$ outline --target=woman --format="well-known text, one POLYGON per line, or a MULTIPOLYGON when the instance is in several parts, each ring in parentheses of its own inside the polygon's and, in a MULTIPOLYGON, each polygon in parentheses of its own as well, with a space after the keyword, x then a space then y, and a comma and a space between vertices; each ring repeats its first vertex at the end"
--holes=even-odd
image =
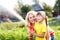
MULTIPOLYGON (((34 16, 35 12, 33 11, 29 11, 26 16, 26 18, 28 29, 29 31, 33 31, 34 29, 35 18, 35 14, 34 16)), ((29 40, 32 40, 33 35, 29 33, 29 40)))

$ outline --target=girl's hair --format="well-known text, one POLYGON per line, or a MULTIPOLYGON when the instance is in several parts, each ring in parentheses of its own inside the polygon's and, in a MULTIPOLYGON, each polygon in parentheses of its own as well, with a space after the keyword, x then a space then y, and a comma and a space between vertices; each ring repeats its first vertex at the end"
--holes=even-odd
POLYGON ((37 12, 36 16, 37 15, 38 16, 39 15, 43 17, 44 18, 42 14, 43 13, 37 12))
POLYGON ((38 11, 36 15, 41 15, 43 17, 43 21, 45 18, 46 27, 48 25, 47 18, 48 18, 45 13, 44 11, 39 11, 39 13, 38 11))
POLYGON ((34 11, 29 11, 26 16, 26 20, 27 24, 26 25, 30 24, 29 23, 29 18, 28 18, 30 14, 34 15, 35 17, 36 12, 34 11))
POLYGON ((47 15, 45 19, 46 25, 47 27, 48 25, 48 19, 47 15))

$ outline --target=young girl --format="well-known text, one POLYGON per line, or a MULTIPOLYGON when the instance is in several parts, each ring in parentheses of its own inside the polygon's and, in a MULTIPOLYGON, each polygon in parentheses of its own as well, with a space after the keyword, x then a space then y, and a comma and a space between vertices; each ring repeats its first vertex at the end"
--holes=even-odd
POLYGON ((36 40, 45 40, 45 38, 46 28, 45 19, 39 11, 36 15, 36 21, 34 25, 35 32, 33 31, 30 33, 33 34, 35 37, 36 35, 36 40))

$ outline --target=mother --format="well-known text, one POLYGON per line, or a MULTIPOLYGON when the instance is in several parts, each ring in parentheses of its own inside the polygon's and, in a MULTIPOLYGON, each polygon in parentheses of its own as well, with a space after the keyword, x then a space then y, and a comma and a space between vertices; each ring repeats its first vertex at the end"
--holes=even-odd
MULTIPOLYGON (((34 16, 35 12, 33 11, 29 11, 26 16, 27 26, 28 26, 28 30, 33 31, 34 29, 35 18, 35 14, 34 16)), ((29 40, 32 40, 33 35, 29 33, 29 40)))

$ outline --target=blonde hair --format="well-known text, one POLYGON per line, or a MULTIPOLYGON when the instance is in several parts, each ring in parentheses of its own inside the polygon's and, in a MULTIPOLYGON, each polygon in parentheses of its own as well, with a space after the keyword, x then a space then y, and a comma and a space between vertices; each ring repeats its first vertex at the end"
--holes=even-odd
POLYGON ((39 11, 45 20, 46 24, 47 27, 48 24, 48 15, 47 17, 44 11, 39 11))
POLYGON ((38 13, 40 13, 45 19, 46 17, 46 15, 44 11, 38 11, 38 13))
POLYGON ((35 15, 37 13, 34 11, 29 11, 26 16, 26 20, 27 24, 26 25, 30 24, 29 23, 29 18, 28 17, 30 14, 35 15))

